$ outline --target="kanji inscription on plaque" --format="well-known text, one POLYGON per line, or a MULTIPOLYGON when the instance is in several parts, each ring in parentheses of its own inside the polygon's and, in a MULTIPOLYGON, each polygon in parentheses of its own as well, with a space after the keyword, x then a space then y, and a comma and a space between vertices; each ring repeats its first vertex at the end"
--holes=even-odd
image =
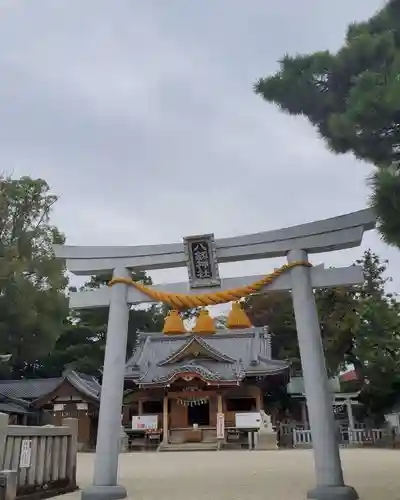
POLYGON ((188 267, 190 288, 196 288, 207 287, 220 285, 220 281, 216 254, 215 243, 213 234, 207 234, 209 235, 194 236, 184 238, 185 252, 188 267))
POLYGON ((196 278, 201 279, 208 278, 212 278, 211 264, 208 246, 203 242, 194 242, 190 245, 191 247, 191 252, 193 257, 194 267, 194 273, 196 278))

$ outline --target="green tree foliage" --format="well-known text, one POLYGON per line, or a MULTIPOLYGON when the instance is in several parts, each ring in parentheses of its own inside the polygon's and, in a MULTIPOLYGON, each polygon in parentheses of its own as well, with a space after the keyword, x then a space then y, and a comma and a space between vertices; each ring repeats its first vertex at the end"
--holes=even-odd
MULTIPOLYGON (((345 289, 323 289, 316 291, 315 296, 319 313, 321 331, 326 357, 328 370, 333 375, 345 366, 347 354, 352 349, 353 331, 355 318, 354 313, 353 297, 345 289)), ((272 345, 272 356, 277 359, 289 359, 292 363, 292 367, 295 373, 301 371, 301 366, 296 327, 291 294, 290 292, 272 292, 267 294, 252 296, 246 300, 245 305, 246 310, 252 322, 256 326, 267 325, 273 336, 272 345)))
POLYGON ((381 234, 386 243, 400 247, 400 177, 398 167, 390 167, 386 168, 377 168, 370 178, 370 184, 372 188, 371 204, 375 209, 378 216, 378 225, 381 234))
POLYGON ((389 0, 383 9, 366 22, 354 23, 349 26, 343 47, 336 54, 326 51, 294 56, 285 55, 280 62, 280 69, 275 75, 260 79, 255 86, 255 91, 269 102, 277 104, 283 111, 293 115, 304 115, 317 129, 319 134, 335 154, 351 152, 358 158, 372 163, 378 167, 371 180, 373 190, 372 203, 377 212, 380 231, 388 243, 400 246, 400 182, 399 178, 400 160, 400 0, 389 0))
POLYGON ((272 356, 276 359, 288 359, 292 361, 294 369, 300 369, 300 358, 297 339, 297 334, 291 295, 289 292, 282 292, 278 291, 264 294, 249 296, 244 302, 244 308, 251 321, 254 326, 268 326, 269 330, 273 336, 272 343, 272 356))
POLYGON ((104 344, 99 340, 94 329, 90 327, 81 325, 70 320, 64 326, 62 331, 49 355, 41 359, 39 366, 36 372, 36 377, 43 378, 60 377, 64 370, 71 368, 86 374, 97 376, 101 375, 100 370, 103 362, 104 352, 104 344))
MULTIPOLYGON (((377 255, 368 250, 357 263, 363 267, 365 279, 363 284, 349 289, 341 288, 316 290, 315 297, 319 315, 323 343, 329 372, 333 376, 350 364, 354 365, 358 376, 357 389, 362 389, 362 398, 371 412, 378 412, 390 406, 398 393, 400 378, 400 307, 396 298, 385 292, 385 286, 388 280, 385 276, 387 263, 381 261, 377 255)), ((273 356, 279 359, 290 359, 295 370, 301 368, 296 329, 290 292, 272 292, 264 295, 252 296, 245 301, 246 310, 253 323, 258 326, 267 325, 273 335, 273 356)))
POLYGON ((64 236, 49 221, 50 212, 57 198, 49 193, 49 185, 43 180, 26 177, 15 179, 2 177, 0 181, 0 348, 2 352, 13 354, 10 362, 0 365, 1 375, 16 378, 31 376, 37 369, 39 359, 47 354, 53 347, 68 311, 67 299, 64 292, 67 282, 62 262, 55 259, 51 245, 64 242, 64 236))
MULTIPOLYGON (((44 180, 25 177, 15 179, 1 177, 0 182, 0 353, 9 353, 13 355, 9 362, 0 364, 0 378, 58 377, 66 368, 70 367, 89 374, 99 375, 103 364, 109 308, 103 308, 69 312, 66 288, 68 284, 63 261, 55 259, 52 244, 64 244, 64 236, 50 223, 49 218, 57 197, 50 194, 49 186, 44 180)), ((145 308, 133 308, 130 312, 127 356, 134 349, 137 331, 158 331, 162 330, 165 308, 158 305, 145 308)), ((89 290, 105 285, 109 276, 92 277, 83 288, 89 290)), ((133 274, 132 278, 150 284, 151 280, 144 272, 133 274)))
POLYGON ((385 292, 385 286, 389 278, 385 277, 387 261, 381 261, 378 256, 370 252, 366 252, 362 261, 366 278, 364 285, 356 291, 358 321, 354 336, 351 362, 358 368, 357 373, 361 389, 361 399, 365 404, 370 414, 378 414, 392 405, 398 397, 400 388, 400 305, 396 298, 385 292), (357 365, 353 360, 358 360, 357 365))
MULTIPOLYGON (((69 320, 57 341, 54 348, 48 357, 42 360, 40 376, 51 377, 59 377, 65 368, 72 368, 87 374, 101 376, 105 349, 109 308, 93 308, 72 312, 73 316, 69 320)), ((162 330, 166 311, 164 307, 157 304, 144 308, 135 307, 130 310, 128 332, 127 358, 131 355, 136 343, 138 331, 157 332, 162 330)), ((110 278, 109 276, 92 277, 82 288, 82 290, 92 290, 106 285, 110 278)), ((136 281, 140 281, 148 285, 152 283, 150 277, 143 272, 132 273, 132 278, 136 281)))

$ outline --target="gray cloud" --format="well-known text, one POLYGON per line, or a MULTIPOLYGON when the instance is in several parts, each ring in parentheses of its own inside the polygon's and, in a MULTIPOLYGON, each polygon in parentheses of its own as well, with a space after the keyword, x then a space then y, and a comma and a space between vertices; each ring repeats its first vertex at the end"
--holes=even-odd
MULTIPOLYGON (((3 0, 0 10, 2 21, 0 36, 0 157, 3 169, 46 178, 60 198, 54 217, 71 244, 140 244, 179 241, 183 235, 214 231, 217 237, 260 231, 309 221, 363 208, 369 192, 364 180, 371 169, 348 155, 340 157, 330 154, 305 120, 287 116, 252 93, 252 86, 259 77, 272 73, 283 54, 338 48, 350 21, 366 19, 384 3, 380 0, 357 0, 328 3, 315 0, 268 2, 264 0, 205 0, 201 2, 150 0, 143 2, 128 0, 43 0, 39 2, 3 0)), ((398 252, 383 245, 376 234, 366 236, 364 247, 369 246, 391 261, 390 271, 394 276, 400 264, 398 252)), ((263 261, 224 266, 225 275, 264 272, 276 263, 263 261)), ((362 254, 358 249, 334 255, 316 257, 328 264, 343 265, 362 254)), ((157 274, 157 278, 179 279, 185 277, 185 270, 157 274)))

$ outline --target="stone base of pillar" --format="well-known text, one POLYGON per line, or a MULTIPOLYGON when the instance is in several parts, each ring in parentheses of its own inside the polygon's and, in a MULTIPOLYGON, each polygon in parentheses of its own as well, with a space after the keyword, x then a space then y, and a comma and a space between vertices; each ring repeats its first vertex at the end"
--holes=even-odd
POLYGON ((353 487, 344 485, 345 486, 329 486, 321 485, 307 492, 307 498, 315 500, 356 500, 359 498, 357 492, 353 487))
POLYGON ((258 436, 257 443, 255 447, 255 449, 260 450, 275 450, 278 448, 277 443, 277 434, 276 432, 264 433, 266 432, 261 433, 261 431, 258 436))
POLYGON ((127 498, 127 493, 126 489, 122 486, 118 485, 110 486, 97 486, 93 485, 83 490, 81 494, 81 500, 122 500, 127 498))

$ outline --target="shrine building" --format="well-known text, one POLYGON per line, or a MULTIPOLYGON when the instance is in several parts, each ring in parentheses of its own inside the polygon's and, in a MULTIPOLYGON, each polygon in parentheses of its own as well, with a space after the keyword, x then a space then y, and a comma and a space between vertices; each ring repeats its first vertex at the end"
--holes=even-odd
MULTIPOLYGON (((123 423, 127 429, 139 417, 144 416, 143 426, 146 432, 158 435, 161 449, 187 443, 201 443, 209 450, 228 443, 231 432, 232 440, 240 439, 235 414, 258 413, 264 409, 264 396, 269 386, 285 386, 289 381, 289 362, 271 359, 271 336, 265 328, 248 328, 218 331, 211 325, 208 332, 193 332, 177 334, 159 333, 140 334, 135 352, 127 364, 125 379, 125 392, 123 412, 123 423), (220 442, 217 438, 218 414, 222 415, 224 437, 220 442)), ((130 433, 131 446, 143 446, 144 434, 130 433)), ((212 319, 203 311, 200 315, 196 326, 203 321, 210 323, 212 319)), ((247 435, 244 431, 242 438, 247 442, 247 435)))

